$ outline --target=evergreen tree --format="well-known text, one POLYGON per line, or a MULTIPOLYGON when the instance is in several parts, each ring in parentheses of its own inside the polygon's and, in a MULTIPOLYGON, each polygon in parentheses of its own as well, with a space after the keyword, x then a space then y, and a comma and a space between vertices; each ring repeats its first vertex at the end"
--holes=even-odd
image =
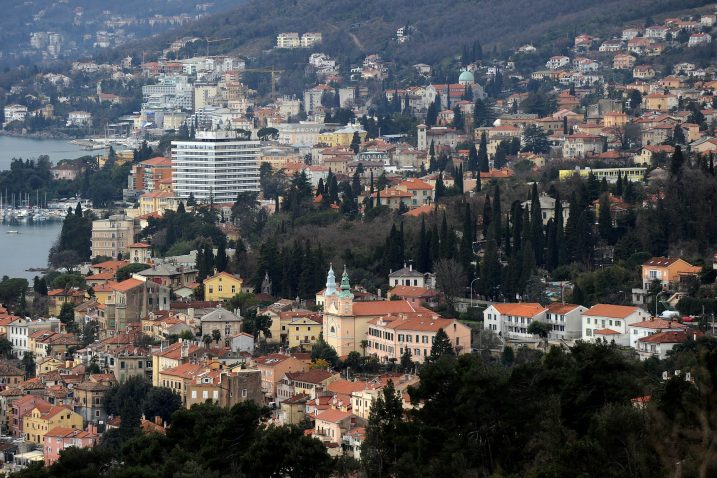
POLYGON ((463 167, 461 163, 458 170, 455 175, 454 184, 455 189, 459 194, 463 194, 464 190, 463 177, 463 167))
POLYGON ((454 113, 453 119, 452 126, 459 131, 463 131, 465 127, 465 123, 463 113, 459 106, 455 106, 453 109, 453 115, 454 113))
POLYGON ((443 173, 441 172, 438 177, 436 181, 435 188, 435 201, 438 202, 440 198, 444 197, 446 193, 445 188, 445 186, 443 180, 443 173))
POLYGON ((485 250, 482 260, 481 267, 480 286, 482 294, 492 300, 497 300, 498 291, 501 284, 502 272, 502 266, 500 262, 497 237, 496 223, 492 222, 489 229, 486 241, 485 250))
POLYGON ((681 146, 677 145, 674 151, 670 161, 670 173, 672 177, 677 179, 681 178, 683 166, 685 161, 681 148, 681 146))
POLYGON ((435 361, 444 356, 455 356, 455 351, 449 338, 445 332, 442 328, 438 330, 435 336, 434 342, 433 342, 430 354, 430 360, 435 361))
POLYGON ((361 139, 358 132, 356 130, 353 135, 352 140, 350 145, 350 149, 355 153, 353 154, 358 154, 360 149, 361 139))
POLYGON ((396 391, 393 383, 390 379, 371 408, 366 429, 366 436, 362 444, 362 458, 361 463, 368 476, 382 477, 382 476, 394 476, 400 457, 394 439, 397 435, 399 428, 403 426, 403 406, 399 395, 396 391))
POLYGON ((474 221, 471 212, 470 204, 466 202, 464 214, 463 231, 460 246, 460 260, 465 271, 471 271, 473 268, 471 264, 473 257, 472 247, 475 234, 474 235, 473 227, 474 221))
POLYGON ((608 194, 604 193, 601 197, 599 203, 598 226, 598 230, 601 238, 608 243, 612 243, 613 237, 613 227, 608 194))
POLYGON ((624 196, 623 195, 623 180, 622 175, 620 170, 618 173, 618 175, 615 190, 615 196, 620 197, 624 196))
POLYGON ((522 230, 523 216, 523 209, 519 201, 515 201, 512 206, 511 211, 512 235, 511 250, 514 254, 522 249, 522 240, 523 234, 522 230))
POLYGON ((594 217, 589 209, 585 209, 580 214, 576 227, 577 238, 575 252, 576 250, 576 260, 583 262, 586 266, 591 266, 594 253, 594 242, 593 231, 594 217))
POLYGON ((185 206, 183 201, 180 201, 177 209, 177 213, 180 214, 185 214, 186 212, 185 206))
POLYGON ((354 199, 358 198, 362 191, 361 184, 360 176, 358 172, 359 171, 356 171, 353 176, 351 185, 352 197, 354 199))
POLYGON ((530 226, 531 230, 530 237, 535 256, 535 261, 537 265, 542 266, 544 263, 544 235, 542 219, 542 212, 537 189, 537 183, 533 183, 531 203, 531 217, 530 226))
POLYGON ((493 207, 492 207, 490 198, 486 193, 483 210, 482 233, 484 239, 487 238, 489 230, 493 220, 493 207))
POLYGON ((217 272, 222 272, 226 270, 228 265, 228 260, 225 243, 223 241, 219 243, 216 257, 215 261, 215 265, 217 272))
POLYGON ((478 153, 474 143, 472 143, 469 149, 468 158, 466 169, 474 173, 478 171, 478 164, 479 166, 478 157, 478 153))
POLYGON ((189 196, 187 200, 187 206, 193 207, 197 205, 193 192, 190 192, 189 196))
POLYGON ((556 236, 557 235, 555 219, 550 218, 546 226, 546 268, 550 271, 554 270, 557 267, 559 258, 559 248, 556 236))
POLYGON ((502 215, 501 206, 500 189, 500 185, 496 183, 492 205, 492 220, 495 224, 496 234, 496 238, 499 243, 499 236, 502 230, 502 215))
POLYGON ((441 258, 451 258, 454 251, 450 249, 450 241, 448 237, 449 233, 446 215, 444 210, 443 213, 440 232, 440 244, 441 248, 440 253, 441 258))
POLYGON ((325 195, 325 190, 323 178, 320 178, 318 183, 317 185, 315 197, 316 195, 316 197, 325 195))
POLYGON ((421 224, 421 228, 419 234, 419 242, 417 254, 417 269, 422 272, 426 272, 430 271, 430 257, 431 253, 430 248, 430 237, 428 232, 426 231, 425 216, 422 215, 421 224))
POLYGON ((560 248, 560 264, 566 264, 574 260, 577 247, 577 222, 580 215, 580 211, 575 191, 574 193, 573 191, 569 205, 569 212, 566 224, 564 230, 564 239, 565 246, 560 248))
POLYGON ((433 271, 433 264, 441 258, 440 253, 440 242, 438 228, 436 224, 434 223, 431 229, 430 246, 431 253, 430 256, 430 265, 427 271, 433 271))
POLYGON ((480 172, 489 172, 489 162, 487 150, 487 137, 485 132, 481 133, 481 138, 478 150, 478 164, 480 172))

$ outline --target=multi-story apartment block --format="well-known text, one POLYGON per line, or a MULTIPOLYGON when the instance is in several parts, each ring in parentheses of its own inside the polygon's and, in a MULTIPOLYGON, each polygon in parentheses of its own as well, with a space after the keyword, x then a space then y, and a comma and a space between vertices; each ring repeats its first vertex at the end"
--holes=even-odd
POLYGON ((117 258, 119 254, 127 255, 129 251, 129 246, 135 242, 135 236, 139 231, 139 225, 137 221, 124 215, 113 215, 108 218, 94 221, 92 225, 92 257, 104 256, 108 257, 117 258))
POLYGON ((259 191, 259 141, 240 141, 234 131, 198 131, 194 141, 176 141, 172 142, 173 188, 179 198, 188 198, 191 192, 197 200, 208 202, 212 199, 216 202, 235 202, 238 193, 259 191))

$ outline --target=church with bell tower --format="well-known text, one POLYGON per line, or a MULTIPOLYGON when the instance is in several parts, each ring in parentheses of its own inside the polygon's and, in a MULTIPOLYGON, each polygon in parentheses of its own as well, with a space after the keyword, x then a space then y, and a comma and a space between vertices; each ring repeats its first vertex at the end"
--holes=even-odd
POLYGON ((405 301, 354 301, 354 295, 351 291, 349 274, 345 266, 339 287, 337 291, 335 274, 331 265, 327 275, 326 288, 324 292, 323 340, 334 348, 340 357, 348 355, 351 351, 362 352, 362 342, 367 339, 368 325, 369 320, 392 313, 413 312, 424 308, 413 306, 405 301))

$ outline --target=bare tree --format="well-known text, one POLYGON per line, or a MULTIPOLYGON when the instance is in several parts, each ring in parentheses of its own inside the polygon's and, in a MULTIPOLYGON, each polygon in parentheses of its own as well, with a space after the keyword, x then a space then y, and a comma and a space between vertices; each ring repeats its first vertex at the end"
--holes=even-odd
POLYGON ((438 288, 443 294, 450 308, 452 308, 456 297, 460 296, 463 292, 467 282, 466 274, 461 264, 454 259, 441 259, 435 263, 434 268, 438 288))

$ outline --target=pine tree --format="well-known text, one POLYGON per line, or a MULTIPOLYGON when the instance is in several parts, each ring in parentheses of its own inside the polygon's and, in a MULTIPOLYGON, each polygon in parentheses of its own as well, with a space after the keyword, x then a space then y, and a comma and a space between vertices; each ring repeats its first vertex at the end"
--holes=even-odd
POLYGON ((433 361, 439 360, 438 359, 443 356, 455 356, 455 351, 448 336, 441 327, 436 334, 432 346, 430 356, 430 360, 433 361))

